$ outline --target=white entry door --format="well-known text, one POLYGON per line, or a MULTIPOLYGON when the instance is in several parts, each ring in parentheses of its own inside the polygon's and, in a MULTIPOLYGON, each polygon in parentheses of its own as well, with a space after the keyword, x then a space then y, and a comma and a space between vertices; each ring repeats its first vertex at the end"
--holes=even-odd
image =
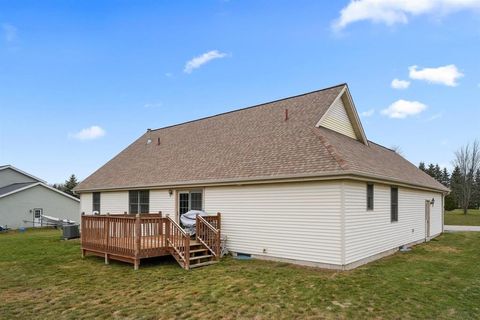
POLYGON ((42 225, 42 221, 43 209, 41 208, 35 208, 33 211, 33 227, 41 227, 42 225))

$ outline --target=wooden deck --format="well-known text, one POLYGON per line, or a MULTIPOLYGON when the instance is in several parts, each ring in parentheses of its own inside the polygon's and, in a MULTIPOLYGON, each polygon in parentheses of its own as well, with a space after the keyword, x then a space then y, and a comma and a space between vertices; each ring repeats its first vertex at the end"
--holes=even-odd
POLYGON ((112 259, 134 264, 135 269, 139 268, 141 259, 169 255, 173 255, 179 264, 185 269, 206 264, 219 259, 220 255, 220 213, 214 216, 203 217, 197 217, 197 228, 196 237, 193 241, 178 224, 169 217, 164 217, 160 214, 125 215, 104 215, 82 216, 81 233, 81 240, 82 256, 90 254, 104 257, 106 265, 112 259))

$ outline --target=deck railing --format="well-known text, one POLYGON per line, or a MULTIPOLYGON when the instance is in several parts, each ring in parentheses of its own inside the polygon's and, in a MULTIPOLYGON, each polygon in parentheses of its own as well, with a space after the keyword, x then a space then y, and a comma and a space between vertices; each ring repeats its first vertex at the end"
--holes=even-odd
POLYGON ((99 215, 89 216, 83 215, 81 223, 81 237, 82 255, 87 251, 100 255, 104 255, 107 264, 110 257, 120 260, 134 263, 135 267, 138 268, 139 260, 143 258, 153 257, 165 254, 166 249, 165 238, 165 229, 166 219, 159 214, 138 214, 134 216, 130 215, 99 215))
MULTIPOLYGON (((141 259, 146 258, 172 254, 185 269, 190 269, 190 236, 179 224, 169 217, 163 217, 161 213, 157 214, 145 214, 129 215, 125 214, 99 215, 82 215, 81 222, 81 240, 82 256, 88 253, 104 257, 105 263, 109 264, 109 259, 113 259, 133 263, 137 270, 141 259)), ((207 216, 197 219, 197 239, 211 251, 218 260, 220 253, 220 213, 216 216, 207 216)))
POLYGON ((189 270, 190 252, 190 236, 179 224, 169 217, 167 217, 168 221, 167 228, 166 237, 168 244, 174 251, 174 256, 177 260, 185 269, 189 270))
POLYGON ((196 216, 196 239, 202 243, 214 255, 217 260, 220 258, 221 251, 220 244, 220 230, 213 226, 216 225, 220 226, 220 213, 216 216, 207 216, 203 217, 199 215, 196 216), (208 221, 207 218, 211 218, 209 220, 213 222, 213 224, 208 221))

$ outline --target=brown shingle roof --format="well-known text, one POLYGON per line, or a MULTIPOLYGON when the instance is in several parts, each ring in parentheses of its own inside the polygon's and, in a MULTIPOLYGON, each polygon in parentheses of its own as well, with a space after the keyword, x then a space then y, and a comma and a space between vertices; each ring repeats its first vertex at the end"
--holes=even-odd
POLYGON ((343 174, 348 170, 376 173, 380 172, 391 178, 436 189, 441 188, 435 180, 423 177, 423 173, 407 161, 393 152, 373 144, 369 146, 357 141, 324 128, 315 128, 316 124, 345 86, 341 85, 334 87, 198 120, 147 132, 132 144, 81 183, 76 189, 78 191, 177 185, 191 183, 201 183, 255 179, 261 179, 308 175, 343 174), (385 168, 388 164, 399 167, 399 170, 385 168), (288 120, 285 122, 285 109, 288 109, 288 120), (152 142, 147 145, 148 137, 152 142), (156 143, 160 138, 160 146, 156 143), (386 158, 390 161, 381 160, 386 158))

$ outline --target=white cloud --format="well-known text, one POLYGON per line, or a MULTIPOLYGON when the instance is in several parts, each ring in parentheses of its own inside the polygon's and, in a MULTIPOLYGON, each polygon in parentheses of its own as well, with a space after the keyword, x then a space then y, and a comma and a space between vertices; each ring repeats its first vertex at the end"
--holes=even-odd
POLYGON ((409 101, 400 99, 393 103, 387 108, 381 111, 382 114, 392 118, 402 119, 410 116, 418 114, 426 109, 427 107, 426 105, 417 101, 409 101))
POLYGON ((426 120, 428 121, 432 121, 440 118, 443 117, 443 113, 438 113, 436 114, 435 114, 431 116, 426 120))
POLYGON ((375 112, 375 110, 373 109, 369 109, 371 110, 364 111, 359 114, 363 117, 368 117, 372 116, 375 112))
POLYGON ((198 68, 212 60, 226 57, 228 55, 225 53, 220 52, 217 50, 212 50, 194 58, 189 61, 185 64, 184 71, 186 73, 191 73, 193 70, 198 68))
POLYGON ((17 40, 18 36, 18 29, 14 26, 10 24, 6 23, 2 25, 2 27, 3 31, 5 40, 7 43, 11 43, 17 40))
POLYGON ((352 23, 365 20, 377 23, 383 23, 390 26, 399 23, 404 24, 408 23, 410 17, 429 14, 446 15, 456 11, 472 9, 480 9, 480 0, 351 0, 349 4, 340 11, 340 16, 333 24, 334 30, 340 30, 352 23))
POLYGON ((69 135, 75 139, 82 140, 91 140, 99 138, 105 135, 106 133, 104 129, 99 126, 94 125, 88 128, 85 128, 74 134, 69 135))
POLYGON ((401 80, 396 78, 394 79, 393 79, 391 83, 391 87, 395 89, 407 89, 410 85, 410 81, 405 80, 401 80))
POLYGON ((163 104, 160 102, 156 102, 158 103, 148 103, 144 104, 144 107, 147 108, 157 108, 162 106, 163 104))
POLYGON ((417 70, 418 66, 414 65, 409 67, 409 78, 417 80, 422 80, 426 81, 430 83, 441 84, 454 87, 458 85, 457 80, 465 75, 459 71, 455 65, 451 64, 452 65, 448 65, 435 68, 426 68, 417 70))

